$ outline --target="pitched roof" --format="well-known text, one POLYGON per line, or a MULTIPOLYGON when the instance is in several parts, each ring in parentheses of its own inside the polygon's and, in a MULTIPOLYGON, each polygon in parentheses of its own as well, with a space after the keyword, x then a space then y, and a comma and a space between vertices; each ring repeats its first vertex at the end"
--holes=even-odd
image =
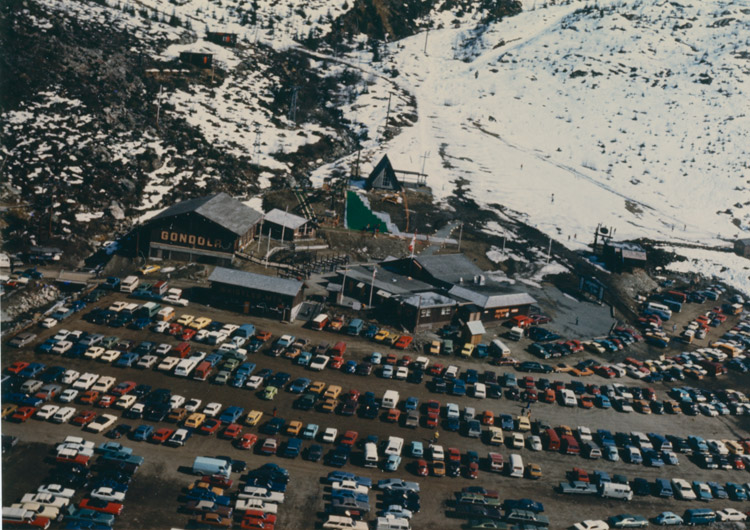
POLYGON ((264 220, 290 229, 295 230, 309 221, 305 218, 289 213, 279 209, 273 209, 265 215, 264 220))
POLYGON ((472 282, 476 276, 482 275, 483 271, 463 254, 442 254, 440 255, 424 255, 415 257, 415 261, 428 273, 434 278, 447 283, 456 284, 463 282, 472 282))
MULTIPOLYGON (((393 273, 379 266, 375 275, 374 288, 395 295, 406 295, 420 291, 428 291, 435 288, 431 285, 408 277, 393 273)), ((346 273, 342 270, 337 271, 338 275, 343 277, 345 273, 348 278, 360 281, 369 286, 373 283, 372 278, 373 268, 370 266, 356 266, 348 269, 346 273)))
POLYGON ((384 189, 396 191, 400 191, 402 186, 397 177, 390 161, 386 154, 384 155, 375 167, 368 177, 365 186, 366 189, 384 189))
POLYGON ((448 291, 451 296, 471 302, 484 309, 490 308, 507 307, 536 303, 536 300, 527 293, 523 292, 517 293, 497 293, 482 293, 459 286, 454 286, 448 291))
POLYGON ((260 221, 262 214, 228 195, 224 191, 213 195, 182 201, 173 205, 152 218, 151 221, 172 217, 189 213, 196 213, 238 235, 243 235, 260 221))
POLYGON ((476 320, 474 321, 468 321, 466 324, 466 328, 470 334, 474 336, 479 335, 483 335, 485 332, 485 328, 480 320, 476 320))
POLYGON ((214 282, 242 287, 272 293, 285 295, 295 297, 303 287, 303 282, 295 280, 268 276, 259 274, 221 267, 216 267, 208 279, 210 282, 214 282))
POLYGON ((457 304, 456 300, 442 295, 435 292, 424 292, 408 296, 403 298, 403 303, 423 309, 430 308, 450 306, 454 306, 457 304))

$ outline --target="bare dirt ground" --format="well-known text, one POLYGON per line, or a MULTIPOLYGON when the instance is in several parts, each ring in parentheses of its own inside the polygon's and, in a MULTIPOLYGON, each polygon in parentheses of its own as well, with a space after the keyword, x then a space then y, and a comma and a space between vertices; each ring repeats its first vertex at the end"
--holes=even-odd
MULTIPOLYGON (((446 518, 447 501, 464 486, 475 485, 498 489, 503 498, 529 497, 543 502, 554 528, 563 528, 584 518, 601 518, 618 513, 637 513, 651 517, 664 510, 682 511, 697 504, 639 496, 629 503, 598 499, 564 497, 552 489, 573 466, 653 479, 657 477, 746 482, 750 476, 746 471, 705 471, 681 455, 679 466, 657 469, 620 462, 587 461, 582 458, 524 449, 518 451, 526 461, 540 463, 544 474, 543 480, 514 479, 482 470, 478 480, 429 477, 417 479, 412 473, 411 459, 406 457, 399 472, 391 474, 347 464, 344 469, 377 479, 393 476, 419 481, 422 486, 422 511, 413 518, 413 528, 459 528, 461 520, 446 518)), ((179 512, 179 492, 194 480, 179 469, 190 465, 196 455, 227 455, 247 461, 250 469, 272 460, 288 468, 292 477, 286 502, 280 509, 279 529, 312 529, 319 520, 311 514, 324 511, 324 489, 319 479, 333 469, 320 463, 264 457, 236 449, 225 439, 195 435, 184 448, 175 449, 144 443, 124 441, 147 460, 135 477, 117 528, 150 528, 189 527, 190 516, 179 512)), ((359 432, 359 437, 398 435, 410 440, 428 441, 434 433, 423 427, 411 430, 377 420, 341 417, 316 411, 304 412, 292 408, 293 395, 283 391, 274 401, 264 401, 251 391, 164 375, 154 370, 120 369, 92 360, 60 358, 34 353, 32 349, 3 349, 3 369, 19 358, 104 374, 168 389, 180 395, 263 411, 268 419, 275 407, 280 418, 359 432)), ((735 438, 748 434, 748 418, 625 414, 610 410, 567 408, 558 405, 538 403, 532 407, 532 417, 554 425, 585 426, 620 431, 660 432, 681 435, 698 434, 706 438, 735 438)), ((30 420, 24 424, 3 423, 3 433, 20 437, 19 445, 3 457, 3 503, 7 505, 44 482, 51 446, 71 434, 82 435, 77 427, 30 420)), ((414 395, 423 403, 431 398, 493 412, 517 415, 521 409, 520 402, 430 394, 425 385, 344 374, 328 370, 316 374, 285 360, 258 353, 250 357, 258 366, 326 382, 381 395, 388 389, 399 389, 402 398, 414 395)), ((307 337, 314 343, 342 340, 340 335, 303 329, 302 322, 288 324, 231 313, 204 306, 192 305, 183 312, 233 323, 251 322, 277 336, 286 333, 307 337)), ((83 322, 78 315, 58 327, 91 331, 137 340, 176 343, 175 339, 146 330, 112 329, 83 322)), ((440 429, 440 442, 443 446, 476 451, 485 457, 489 447, 480 441, 440 429)), ((348 344, 347 358, 360 359, 383 347, 360 338, 345 337, 348 344)), ((442 357, 431 361, 485 370, 508 371, 512 369, 492 367, 482 361, 442 357)), ((726 386, 748 391, 747 377, 731 376, 693 386, 726 386)), ((662 351, 640 346, 606 359, 617 360, 628 354, 641 358, 657 357, 662 351)), ((512 344, 513 356, 521 360, 531 359, 521 344, 512 344)), ((730 501, 713 501, 700 506, 748 508, 730 501)), ((116 292, 95 304, 104 307, 125 297, 116 292)), ((704 308, 689 305, 679 319, 684 319, 704 308)), ((33 346, 55 333, 55 329, 41 331, 33 346)), ((550 380, 570 381, 569 374, 551 374, 550 380)), ((672 385, 654 384, 660 398, 672 385)), ((85 437, 98 443, 106 439, 101 435, 85 433, 85 437)), ((618 381, 628 385, 650 386, 627 378, 618 381)), ((605 383, 600 377, 590 376, 584 382, 605 383)), ((485 337, 485 342, 504 329, 499 327, 485 337)), ((587 353, 574 356, 577 360, 593 356, 587 353)), ((375 492, 370 493, 371 507, 375 507, 375 492)), ((127 420, 123 421, 135 426, 146 422, 127 420)), ((504 446, 501 450, 506 456, 512 451, 504 446)), ((253 432, 255 428, 244 427, 244 432, 253 432)), ((78 410, 88 408, 76 403, 78 410)), ((410 351, 412 357, 422 352, 410 351)), ((709 337, 716 338, 717 329, 709 337)))

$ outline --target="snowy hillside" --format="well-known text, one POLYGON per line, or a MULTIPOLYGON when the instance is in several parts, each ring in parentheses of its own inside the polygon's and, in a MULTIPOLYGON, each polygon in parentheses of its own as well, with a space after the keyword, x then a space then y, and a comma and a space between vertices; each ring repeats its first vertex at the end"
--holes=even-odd
POLYGON ((371 145, 372 160, 387 152, 396 167, 418 169, 421 155, 427 154, 428 182, 441 198, 450 195, 461 178, 469 182, 468 191, 479 203, 502 205, 566 244, 588 243, 598 222, 615 228, 617 238, 649 238, 723 245, 743 229, 750 229, 750 184, 748 171, 749 96, 744 85, 749 70, 750 2, 706 1, 689 4, 652 0, 596 3, 574 2, 543 8, 527 3, 527 12, 484 27, 472 21, 459 27, 430 32, 428 36, 419 35, 391 45, 391 59, 401 75, 395 81, 415 95, 420 121, 386 145, 371 145))

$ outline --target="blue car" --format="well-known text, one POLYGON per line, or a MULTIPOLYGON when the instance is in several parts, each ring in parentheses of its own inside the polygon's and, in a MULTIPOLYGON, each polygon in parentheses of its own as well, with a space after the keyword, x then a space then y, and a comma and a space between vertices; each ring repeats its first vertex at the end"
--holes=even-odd
POLYGON ((292 393, 299 394, 303 393, 308 388, 311 383, 311 379, 301 377, 294 380, 288 387, 288 391, 292 393))
POLYGON ((229 382, 230 386, 237 388, 242 388, 244 385, 247 378, 246 374, 239 373, 235 373, 235 374, 231 381, 229 382))
POLYGON ((131 438, 136 441, 147 441, 155 429, 152 426, 144 424, 138 426, 132 434, 131 438))
POLYGON ((236 375, 243 374, 246 378, 250 376, 254 371, 256 367, 256 363, 246 362, 240 365, 237 369, 235 373, 236 375))
POLYGON ((457 396, 466 396, 466 383, 462 380, 458 379, 453 381, 453 384, 451 390, 451 394, 457 396))
POLYGON ((139 359, 139 355, 133 352, 127 352, 119 357, 119 358, 114 365, 118 367, 126 367, 128 368, 133 366, 139 359))
POLYGON ((32 362, 18 374, 20 378, 33 378, 45 370, 46 365, 42 363, 32 362))
POLYGON ((500 429, 508 431, 513 431, 514 427, 514 421, 511 415, 506 414, 502 414, 498 417, 500 429))
POLYGON ((296 361, 298 365, 303 366, 309 366, 310 362, 312 359, 312 353, 307 351, 302 351, 304 352, 301 352, 296 361))
POLYGON ((404 406, 404 410, 408 412, 408 411, 417 410, 419 402, 418 398, 411 396, 406 399, 404 406))
POLYGON ((356 371, 357 365, 356 361, 352 360, 348 360, 343 366, 342 369, 345 373, 350 374, 354 374, 356 371))
POLYGON ((683 525, 683 518, 673 512, 665 511, 667 512, 663 512, 657 516, 653 520, 655 524, 663 526, 668 525, 683 525))
POLYGON ((720 484, 716 482, 709 482, 707 483, 711 490, 713 497, 717 499, 728 499, 728 494, 725 488, 720 484))
POLYGON ((48 339, 37 347, 38 351, 42 352, 43 353, 49 353, 58 341, 54 339, 50 338, 51 339, 48 339))
POLYGON ((748 498, 747 493, 742 485, 731 482, 727 482, 726 488, 728 495, 731 500, 740 501, 746 501, 748 498))
POLYGON ((276 435, 283 427, 285 423, 284 419, 277 417, 272 418, 261 427, 260 430, 263 434, 272 435, 276 435))
POLYGON ((401 457, 394 454, 390 454, 384 464, 384 471, 397 471, 401 463, 401 457))
POLYGON ((244 412, 243 408, 235 406, 230 406, 220 415, 218 419, 223 423, 233 423, 237 422, 244 412))

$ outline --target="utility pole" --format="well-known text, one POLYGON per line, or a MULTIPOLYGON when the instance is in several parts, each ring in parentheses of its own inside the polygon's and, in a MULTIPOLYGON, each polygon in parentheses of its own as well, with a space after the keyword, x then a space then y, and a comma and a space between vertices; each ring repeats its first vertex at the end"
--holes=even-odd
POLYGON ((371 285, 371 289, 369 297, 368 308, 372 308, 372 303, 374 287, 374 283, 377 270, 376 266, 374 266, 372 277, 371 285))
MULTIPOLYGON (((285 230, 285 226, 286 225, 282 224, 281 242, 282 246, 284 244, 285 230)), ((286 213, 288 213, 288 205, 286 208, 286 213)))
POLYGON ((429 157, 430 153, 429 151, 424 153, 426 154, 421 156, 422 160, 421 176, 423 179, 425 175, 425 171, 426 159, 429 157))
POLYGON ((162 94, 163 85, 160 84, 159 88, 159 92, 157 96, 157 108, 156 125, 158 129, 160 127, 159 123, 160 119, 161 93, 162 94))
POLYGON ((255 162, 257 168, 260 169, 260 157, 261 135, 260 124, 255 121, 255 134, 254 149, 253 158, 255 162))
POLYGON ((388 104, 387 109, 387 113, 384 126, 383 134, 382 136, 384 137, 388 129, 389 118, 391 105, 392 92, 389 92, 388 104))
POLYGON ((549 264, 551 253, 551 251, 552 241, 550 237, 549 242, 547 257, 546 264, 549 264))
POLYGON ((460 227, 459 237, 458 244, 458 251, 460 252, 462 236, 463 224, 463 222, 461 222, 460 227))
POLYGON ((296 116, 297 106, 298 92, 299 86, 293 86, 292 91, 292 96, 290 104, 289 116, 289 120, 296 126, 296 116))
POLYGON ((427 28, 425 34, 425 38, 424 49, 423 51, 424 55, 427 55, 427 47, 429 32, 430 27, 431 23, 431 18, 429 14, 428 13, 427 28))

